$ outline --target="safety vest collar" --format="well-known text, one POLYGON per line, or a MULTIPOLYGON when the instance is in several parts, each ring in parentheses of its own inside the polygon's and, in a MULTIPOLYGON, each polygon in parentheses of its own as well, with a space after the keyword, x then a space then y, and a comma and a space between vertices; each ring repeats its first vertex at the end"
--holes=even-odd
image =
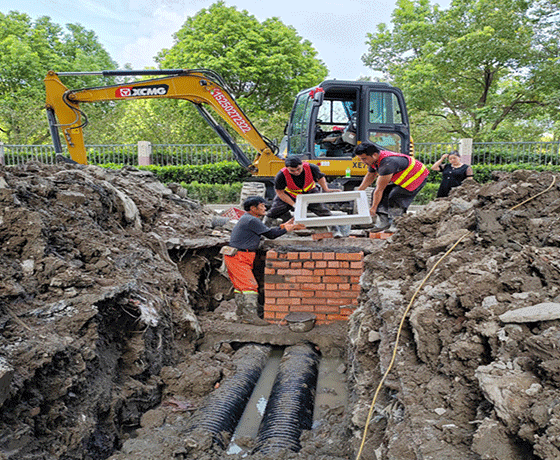
POLYGON ((305 193, 314 188, 316 184, 314 180, 310 165, 306 162, 303 162, 303 170, 305 174, 304 179, 304 184, 303 188, 298 188, 296 185, 292 176, 289 172, 286 167, 281 170, 285 176, 286 182, 285 192, 294 197, 299 194, 305 193))
POLYGON ((408 167, 404 170, 394 174, 391 178, 391 182, 409 191, 413 191, 420 186, 429 173, 427 167, 422 163, 411 156, 399 153, 387 151, 381 151, 377 163, 378 167, 382 159, 391 156, 399 156, 408 158, 409 163, 408 167))

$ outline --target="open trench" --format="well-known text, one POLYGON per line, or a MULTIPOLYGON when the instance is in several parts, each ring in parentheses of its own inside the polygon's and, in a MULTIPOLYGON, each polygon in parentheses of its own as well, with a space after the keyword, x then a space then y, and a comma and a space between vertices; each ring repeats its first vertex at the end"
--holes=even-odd
MULTIPOLYGON (((189 360, 196 359, 198 353, 205 354, 205 359, 215 360, 227 348, 232 372, 221 371, 212 390, 207 392, 175 423, 175 430, 183 445, 176 458, 276 458, 281 455, 302 453, 302 437, 315 438, 317 428, 325 436, 333 415, 340 420, 349 399, 346 369, 346 324, 316 326, 307 333, 295 332, 272 325, 264 328, 227 321, 233 310, 231 284, 220 272, 219 248, 185 249, 178 248, 168 254, 191 286, 194 300, 193 309, 199 316, 204 333, 197 341, 189 360)), ((112 454, 115 459, 127 459, 137 455, 149 455, 149 448, 139 448, 139 437, 145 438, 147 444, 153 441, 141 428, 138 433, 130 431, 120 442, 120 450, 112 454)), ((263 253, 256 263, 255 271, 260 284, 264 284, 265 257, 263 253)), ((166 389, 161 392, 161 406, 165 405, 166 389)))

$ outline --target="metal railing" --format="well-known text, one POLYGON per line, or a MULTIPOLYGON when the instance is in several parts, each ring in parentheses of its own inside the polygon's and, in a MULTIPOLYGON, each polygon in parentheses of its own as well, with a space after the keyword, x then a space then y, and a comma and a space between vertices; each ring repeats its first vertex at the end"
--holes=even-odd
MULTIPOLYGON (((546 164, 560 165, 560 142, 473 142, 472 147, 471 164, 501 164, 518 163, 542 165, 546 164)), ((210 164, 222 161, 233 161, 234 157, 230 149, 224 144, 151 144, 151 164, 160 165, 193 165, 210 164)), ((96 144, 86 146, 88 161, 93 164, 105 164, 110 163, 135 166, 139 164, 139 146, 135 144, 96 144)), ((12 145, 0 143, 0 164, 9 165, 21 165, 33 160, 47 164, 54 164, 56 159, 53 145, 12 145)), ((438 160, 442 155, 459 149, 459 142, 448 142, 444 143, 415 143, 415 156, 421 161, 429 165, 438 160)), ((248 145, 240 145, 251 160, 256 152, 248 145)))

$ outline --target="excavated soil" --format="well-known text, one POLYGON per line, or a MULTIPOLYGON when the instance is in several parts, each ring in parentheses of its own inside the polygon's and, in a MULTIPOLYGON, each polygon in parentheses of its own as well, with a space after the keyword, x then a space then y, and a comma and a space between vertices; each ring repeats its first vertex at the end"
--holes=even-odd
MULTIPOLYGON (((227 455, 206 436, 185 436, 189 420, 210 393, 235 372, 241 339, 270 344, 287 331, 275 325, 260 329, 235 323, 230 282, 220 274, 219 248, 228 241, 228 226, 217 226, 214 212, 187 197, 178 186, 165 187, 150 173, 128 168, 116 172, 91 166, 29 164, 0 170, 0 459, 109 459, 238 459, 241 455, 227 455)), ((339 324, 322 335, 335 337, 345 360, 350 404, 325 412, 325 419, 303 434, 301 452, 282 451, 270 458, 258 453, 250 458, 337 460, 355 458, 366 430, 361 458, 371 460, 445 459, 536 460, 560 459, 560 358, 558 351, 560 336, 560 189, 557 181, 548 191, 512 210, 514 206, 550 187, 553 174, 519 171, 497 175, 492 183, 481 185, 471 182, 398 222, 398 232, 388 240, 362 241, 366 255, 359 307, 347 325, 339 324), (371 419, 365 424, 377 387, 391 360, 402 316, 409 305, 392 367, 377 397, 371 419), (523 316, 504 313, 538 305, 523 316), (458 246, 441 259, 459 238, 458 246)))

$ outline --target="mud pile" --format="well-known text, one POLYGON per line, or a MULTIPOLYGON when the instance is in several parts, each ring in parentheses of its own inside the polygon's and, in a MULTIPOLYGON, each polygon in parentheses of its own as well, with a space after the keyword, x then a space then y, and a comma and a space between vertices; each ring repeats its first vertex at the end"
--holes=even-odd
MULTIPOLYGON (((219 238, 206 237, 212 233, 207 225, 211 212, 197 202, 176 194, 159 182, 151 173, 130 169, 112 171, 96 167, 28 165, 20 167, 0 168, 0 449, 0 459, 107 458, 119 445, 128 428, 138 426, 142 414, 161 402, 163 389, 162 370, 194 352, 194 340, 202 332, 192 304, 196 301, 203 264, 194 262, 184 275, 181 270, 191 258, 199 260, 195 253, 199 247, 215 247, 219 238)), ((211 389, 217 377, 207 368, 211 389)))
POLYGON ((547 173, 518 172, 496 175, 494 182, 483 185, 466 183, 448 198, 434 201, 422 211, 399 221, 399 231, 384 247, 368 256, 362 283, 364 293, 361 306, 352 319, 352 373, 354 377, 356 401, 352 419, 358 444, 377 385, 390 362, 400 321, 413 296, 417 293, 402 331, 395 363, 376 402, 362 458, 373 459, 501 460, 560 459, 560 353, 560 195, 559 178, 547 173), (548 188, 555 180, 549 191, 513 209, 517 205, 548 188), (441 261, 443 255, 464 235, 463 240, 441 261))

